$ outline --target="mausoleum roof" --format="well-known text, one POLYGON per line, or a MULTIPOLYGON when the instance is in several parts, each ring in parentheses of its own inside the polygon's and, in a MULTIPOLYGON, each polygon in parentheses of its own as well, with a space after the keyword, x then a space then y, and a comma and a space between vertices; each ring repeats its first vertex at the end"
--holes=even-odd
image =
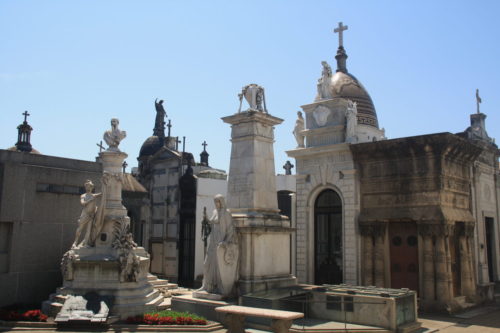
POLYGON ((375 108, 372 100, 367 91, 358 79, 353 75, 347 72, 338 71, 332 76, 330 88, 331 96, 334 98, 344 98, 349 99, 357 103, 357 112, 358 124, 369 125, 378 128, 378 121, 375 108))
POLYGON ((147 156, 151 156, 155 154, 163 145, 159 137, 154 135, 146 139, 142 146, 140 150, 139 157, 147 156))

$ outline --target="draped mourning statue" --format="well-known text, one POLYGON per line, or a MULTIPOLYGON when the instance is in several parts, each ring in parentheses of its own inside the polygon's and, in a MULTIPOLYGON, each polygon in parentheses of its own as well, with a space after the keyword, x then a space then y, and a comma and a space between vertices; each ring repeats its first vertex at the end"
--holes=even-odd
POLYGON ((97 198, 102 196, 102 193, 92 193, 94 186, 93 182, 91 180, 87 180, 84 184, 85 189, 86 193, 82 194, 80 198, 80 203, 83 208, 79 219, 78 220, 78 225, 74 241, 72 247, 73 248, 84 246, 88 246, 92 244, 91 235, 92 237, 92 231, 95 227, 94 222, 95 224, 96 214, 98 210, 97 205, 97 198), (83 232, 84 237, 80 243, 80 239, 83 232))
POLYGON ((207 249, 204 264, 203 286, 192 295, 195 297, 203 298, 203 294, 218 294, 226 297, 234 295, 235 289, 235 282, 238 278, 238 266, 239 252, 237 235, 232 220, 231 212, 226 208, 225 197, 219 194, 214 197, 215 209, 212 216, 209 220, 211 230, 207 240, 207 249))

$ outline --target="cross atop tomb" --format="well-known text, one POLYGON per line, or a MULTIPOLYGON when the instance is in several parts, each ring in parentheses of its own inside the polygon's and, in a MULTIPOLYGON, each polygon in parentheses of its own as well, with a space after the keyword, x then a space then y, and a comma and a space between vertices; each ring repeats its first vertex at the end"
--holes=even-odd
POLYGON ((25 112, 21 114, 24 115, 24 121, 26 124, 27 120, 27 117, 31 115, 27 112, 29 111, 25 111, 25 112))
POLYGON ((99 147, 99 152, 102 152, 105 148, 102 143, 103 143, 101 139, 100 143, 95 144, 99 147))
POLYGON ((343 47, 343 31, 347 30, 348 28, 348 26, 343 26, 342 22, 339 22, 338 27, 334 29, 334 33, 338 33, 339 35, 339 47, 343 47))
POLYGON ((476 96, 477 112, 479 115, 480 111, 480 103, 482 103, 482 100, 480 96, 479 95, 479 89, 476 89, 476 96))
POLYGON ((167 125, 168 129, 168 136, 169 138, 171 134, 171 130, 172 124, 171 126, 171 122, 170 118, 167 125))
POLYGON ((206 140, 204 140, 204 142, 202 144, 204 151, 206 151, 206 147, 208 144, 207 145, 206 140))

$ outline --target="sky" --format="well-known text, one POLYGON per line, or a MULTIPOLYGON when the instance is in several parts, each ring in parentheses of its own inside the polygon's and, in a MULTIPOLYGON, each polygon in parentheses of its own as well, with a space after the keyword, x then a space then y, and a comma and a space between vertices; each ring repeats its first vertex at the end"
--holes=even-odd
POLYGON ((470 114, 476 112, 475 89, 479 89, 482 100, 481 111, 487 115, 486 126, 489 136, 500 138, 500 84, 499 1, 294 1, 290 0, 244 1, 99 1, 95 0, 53 1, 0 0, 0 148, 5 149, 14 145, 17 139, 17 127, 23 120, 22 114, 26 109, 32 115, 27 119, 34 129, 31 139, 34 148, 47 155, 94 161, 99 150, 97 146, 112 117, 120 118, 120 128, 127 131, 127 137, 120 145, 120 149, 128 154, 128 167, 136 166, 141 145, 152 133, 155 117, 154 100, 163 99, 168 118, 172 123, 172 136, 186 137, 186 151, 192 152, 198 162, 203 140, 207 142, 211 166, 228 171, 230 156, 230 126, 222 122, 221 118, 236 113, 239 105, 238 94, 243 86, 253 82, 263 86, 269 113, 284 120, 275 130, 275 164, 277 173, 284 173, 282 167, 288 158, 285 152, 297 147, 292 133, 299 106, 313 102, 324 59, 334 67, 338 38, 332 31, 341 20, 348 28, 344 35, 348 71, 358 78, 372 97, 381 127, 385 128, 387 138, 394 138, 442 132, 458 133, 470 125, 470 114))

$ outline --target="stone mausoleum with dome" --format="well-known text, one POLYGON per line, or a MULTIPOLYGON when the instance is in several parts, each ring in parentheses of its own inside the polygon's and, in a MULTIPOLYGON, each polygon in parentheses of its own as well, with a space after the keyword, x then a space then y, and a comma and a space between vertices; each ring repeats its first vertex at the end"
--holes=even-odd
POLYGON ((408 288, 417 291, 421 307, 429 309, 456 310, 493 298, 495 281, 499 281, 500 268, 499 247, 499 186, 498 148, 485 131, 485 114, 479 112, 479 97, 477 113, 471 115, 471 126, 461 134, 441 133, 388 140, 379 124, 375 107, 371 97, 361 83, 347 68, 347 55, 342 42, 342 32, 348 28, 340 23, 335 32, 339 32, 339 45, 336 56, 336 73, 324 60, 322 74, 317 84, 317 95, 313 103, 302 106, 303 118, 300 112, 294 132, 298 146, 286 153, 296 160, 296 275, 300 283, 321 284, 348 284, 394 288, 408 288))

